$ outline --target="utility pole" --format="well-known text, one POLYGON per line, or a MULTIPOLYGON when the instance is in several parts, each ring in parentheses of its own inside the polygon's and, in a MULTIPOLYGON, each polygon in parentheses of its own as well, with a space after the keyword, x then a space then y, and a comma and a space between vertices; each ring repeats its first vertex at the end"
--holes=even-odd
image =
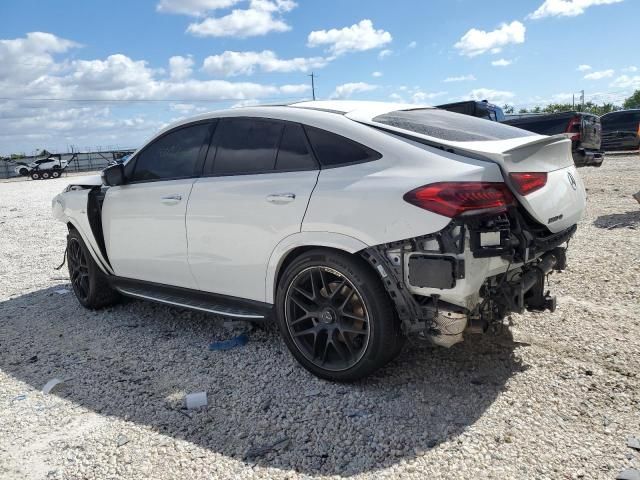
POLYGON ((584 111, 585 95, 585 91, 583 90, 585 89, 581 90, 581 111, 584 111))
POLYGON ((576 93, 572 94, 572 109, 575 110, 575 94, 576 93))
POLYGON ((314 83, 315 77, 314 72, 312 72, 309 76, 311 77, 312 95, 312 97, 314 101, 316 100, 315 91, 315 81, 314 83))

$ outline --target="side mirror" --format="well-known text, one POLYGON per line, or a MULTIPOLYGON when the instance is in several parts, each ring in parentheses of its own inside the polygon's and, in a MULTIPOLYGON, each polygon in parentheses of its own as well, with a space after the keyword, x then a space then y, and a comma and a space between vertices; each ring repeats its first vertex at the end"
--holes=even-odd
POLYGON ((115 164, 109 166, 103 170, 102 175, 102 179, 104 184, 108 186, 115 186, 124 184, 125 182, 124 165, 120 164, 115 164))

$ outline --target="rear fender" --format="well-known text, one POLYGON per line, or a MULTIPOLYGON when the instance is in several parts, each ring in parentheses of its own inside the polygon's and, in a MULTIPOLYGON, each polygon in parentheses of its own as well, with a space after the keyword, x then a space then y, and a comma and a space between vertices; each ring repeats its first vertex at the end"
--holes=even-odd
POLYGON ((340 250, 350 253, 355 253, 369 247, 365 243, 353 237, 343 234, 328 232, 299 232, 286 237, 276 246, 271 255, 268 263, 265 282, 265 302, 273 305, 276 285, 276 281, 280 269, 288 255, 295 249, 301 247, 326 247, 340 250))

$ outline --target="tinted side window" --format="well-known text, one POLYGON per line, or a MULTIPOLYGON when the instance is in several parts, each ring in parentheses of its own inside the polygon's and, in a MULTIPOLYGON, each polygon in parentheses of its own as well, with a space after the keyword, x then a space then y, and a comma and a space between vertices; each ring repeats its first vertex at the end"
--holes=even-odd
POLYGON ((213 143, 216 147, 215 159, 213 165, 213 171, 208 173, 221 174, 257 173, 273 170, 276 158, 277 148, 281 138, 283 127, 281 122, 260 119, 240 118, 228 118, 220 121, 215 133, 213 143))
POLYGON ((182 128, 166 134, 146 147, 136 158, 132 181, 142 181, 192 177, 195 173, 195 169, 201 147, 208 137, 210 123, 203 123, 182 128))
POLYGON ((316 162, 308 148, 304 132, 301 126, 297 124, 286 124, 277 157, 276 164, 276 170, 306 170, 318 168, 316 162))
POLYGON ((309 140, 318 159, 323 166, 336 166, 361 162, 375 160, 381 158, 380 154, 369 148, 339 135, 335 134, 319 129, 313 127, 305 126, 309 140))

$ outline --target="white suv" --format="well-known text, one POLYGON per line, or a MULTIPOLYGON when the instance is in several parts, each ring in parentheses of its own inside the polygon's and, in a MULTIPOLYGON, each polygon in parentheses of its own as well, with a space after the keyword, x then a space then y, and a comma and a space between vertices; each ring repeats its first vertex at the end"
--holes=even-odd
POLYGON ((585 207, 585 191, 572 161, 570 141, 563 137, 547 137, 488 121, 423 106, 370 102, 317 102, 281 106, 253 107, 209 113, 171 125, 148 142, 125 163, 108 167, 100 177, 75 182, 53 200, 54 215, 69 226, 67 257, 73 290, 84 307, 101 308, 124 295, 227 316, 258 321, 274 318, 289 349, 304 367, 322 378, 351 381, 373 372, 398 354, 407 335, 420 335, 446 347, 462 340, 465 332, 481 332, 513 311, 555 309, 555 299, 544 290, 547 273, 564 268, 566 246, 585 207))

